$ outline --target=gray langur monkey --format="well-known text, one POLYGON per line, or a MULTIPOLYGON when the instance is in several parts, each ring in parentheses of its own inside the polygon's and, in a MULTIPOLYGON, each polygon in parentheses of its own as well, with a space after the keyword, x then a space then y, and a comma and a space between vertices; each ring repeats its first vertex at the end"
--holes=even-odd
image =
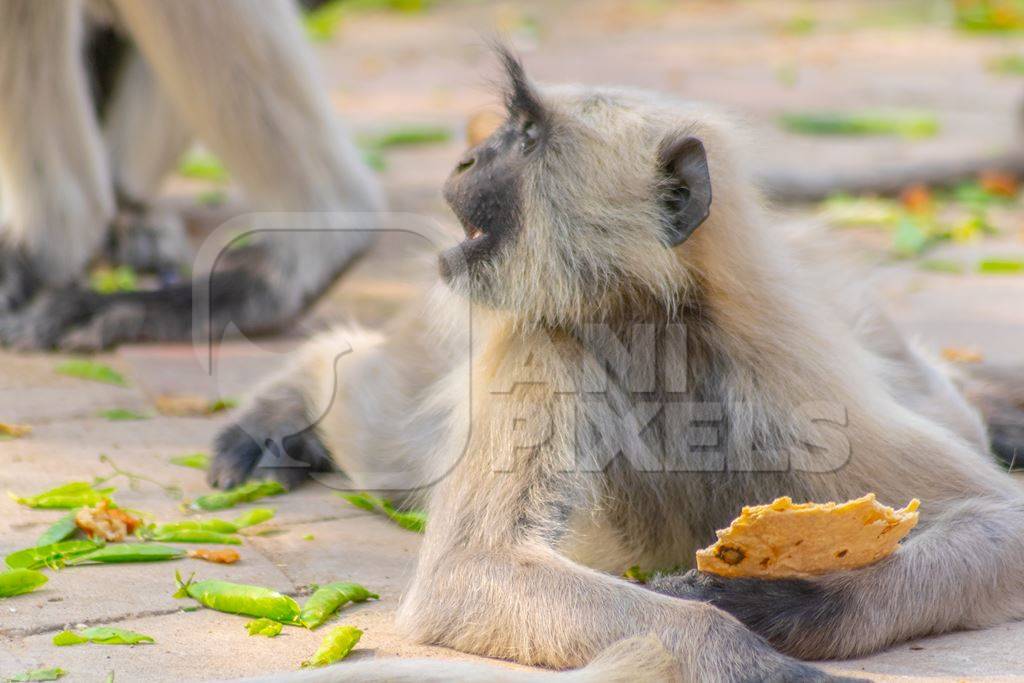
MULTIPOLYGON (((653 635, 671 659, 657 676, 697 681, 826 680, 829 676, 794 658, 856 657, 925 634, 982 627, 1024 616, 1024 491, 989 456, 984 423, 936 363, 903 337, 869 297, 843 280, 808 235, 771 224, 742 165, 731 129, 719 114, 694 105, 628 90, 532 86, 515 57, 502 53, 509 80, 506 123, 463 157, 445 185, 445 195, 467 238, 440 255, 441 284, 383 334, 343 329, 313 341, 293 366, 271 381, 219 437, 209 482, 228 487, 256 475, 296 484, 310 470, 339 469, 356 489, 377 489, 428 509, 428 524, 414 575, 397 614, 398 625, 409 638, 472 653, 560 669, 585 666, 604 650, 653 635), (727 580, 695 572, 663 574, 645 588, 618 577, 627 566, 685 567, 743 507, 786 495, 801 501, 843 501, 869 492, 890 505, 921 499, 921 523, 898 551, 872 566, 807 580, 727 580)), ((402 662, 358 662, 302 675, 305 681, 404 680, 402 662)), ((482 674, 452 668, 450 677, 485 680, 482 674)), ((663 667, 654 649, 630 643, 663 667)))
POLYGON ((380 190, 333 112, 292 0, 173 0, 0 0, 0 159, 0 343, 22 348, 96 349, 127 341, 189 339, 193 329, 193 284, 179 284, 152 291, 100 295, 75 284, 105 243, 112 225, 121 241, 117 253, 138 265, 156 265, 180 259, 184 239, 180 220, 146 208, 194 135, 223 160, 258 211, 296 214, 271 222, 255 214, 246 226, 257 231, 251 244, 223 254, 212 274, 194 272, 196 292, 210 300, 211 315, 199 324, 214 338, 233 325, 245 333, 276 329, 302 311, 370 241, 383 203, 380 190), (99 107, 93 107, 82 48, 93 26, 105 26, 132 44, 98 71, 118 65, 116 78, 98 78, 99 107), (141 247, 125 226, 166 226, 141 247))

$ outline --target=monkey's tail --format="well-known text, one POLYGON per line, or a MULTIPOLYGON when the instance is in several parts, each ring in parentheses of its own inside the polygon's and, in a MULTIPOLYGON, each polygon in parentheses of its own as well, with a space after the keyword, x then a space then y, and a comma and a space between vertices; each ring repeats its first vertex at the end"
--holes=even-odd
POLYGON ((569 671, 535 671, 506 669, 486 664, 428 659, 389 659, 337 664, 323 669, 316 669, 285 674, 275 674, 256 679, 247 679, 244 683, 346 683, 350 681, 362 683, 629 683, 635 681, 666 682, 679 680, 679 666, 656 637, 649 635, 621 640, 607 648, 585 667, 569 671))
POLYGON ((991 451, 1012 470, 1024 470, 1024 367, 1013 367, 989 365, 965 366, 960 373, 960 380, 967 399, 980 410, 988 428, 991 451))

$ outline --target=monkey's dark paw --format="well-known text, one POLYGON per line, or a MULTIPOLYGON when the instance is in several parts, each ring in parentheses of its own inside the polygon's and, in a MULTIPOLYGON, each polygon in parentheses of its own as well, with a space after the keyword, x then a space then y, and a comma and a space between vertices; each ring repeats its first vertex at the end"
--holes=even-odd
POLYGON ((304 409, 292 410, 287 406, 279 404, 279 399, 263 398, 238 421, 227 428, 218 435, 215 446, 216 454, 207 475, 208 484, 225 489, 239 485, 249 479, 275 479, 290 489, 304 482, 311 472, 324 472, 333 470, 333 460, 316 432, 316 427, 310 424, 304 409))
POLYGON ((692 570, 683 575, 657 575, 647 585, 651 590, 678 598, 708 602, 731 614, 752 630, 765 638, 780 650, 805 658, 818 658, 831 656, 833 649, 831 639, 838 636, 835 628, 839 623, 845 606, 841 595, 816 582, 798 579, 759 579, 725 578, 712 574, 692 570))
POLYGON ((95 293, 75 287, 68 287, 62 289, 43 292, 34 298, 31 303, 15 312, 0 317, 0 344, 20 350, 57 349, 67 333, 93 316, 100 306, 101 297, 95 293))
POLYGON ((31 262, 21 250, 0 242, 0 315, 5 315, 19 309, 33 296, 40 286, 40 282, 35 269, 31 262))
POLYGON ((133 203, 129 206, 121 206, 111 226, 105 250, 108 259, 117 264, 129 266, 137 270, 159 273, 179 273, 189 260, 190 253, 183 219, 178 213, 170 210, 133 203))

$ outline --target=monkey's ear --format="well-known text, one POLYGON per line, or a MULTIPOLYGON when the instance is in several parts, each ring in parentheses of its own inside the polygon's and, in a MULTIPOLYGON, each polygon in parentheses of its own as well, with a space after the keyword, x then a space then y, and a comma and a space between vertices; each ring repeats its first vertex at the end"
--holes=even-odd
POLYGON ((665 201, 669 216, 669 229, 666 239, 669 246, 675 246, 686 240, 708 218, 712 197, 712 191, 707 156, 702 142, 698 138, 686 136, 670 138, 662 146, 660 152, 660 164, 673 183, 665 201))

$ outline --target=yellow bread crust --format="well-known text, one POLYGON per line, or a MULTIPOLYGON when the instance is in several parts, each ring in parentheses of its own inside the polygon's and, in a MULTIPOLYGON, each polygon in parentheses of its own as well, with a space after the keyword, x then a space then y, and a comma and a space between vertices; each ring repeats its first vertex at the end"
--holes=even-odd
POLYGON ((744 507, 740 516, 726 529, 717 531, 718 542, 696 553, 698 569, 726 577, 781 578, 807 577, 853 569, 873 564, 892 553, 917 522, 919 502, 916 498, 900 511, 878 503, 873 492, 863 497, 843 503, 793 503, 789 497, 782 497, 766 505, 744 507))

